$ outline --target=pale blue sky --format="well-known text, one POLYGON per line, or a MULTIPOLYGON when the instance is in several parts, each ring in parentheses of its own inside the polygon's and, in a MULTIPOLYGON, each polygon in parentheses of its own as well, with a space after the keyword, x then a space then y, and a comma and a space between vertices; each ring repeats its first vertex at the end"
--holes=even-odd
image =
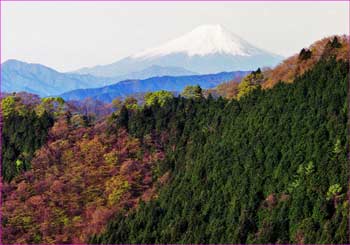
POLYGON ((349 2, 233 2, 2 2, 1 16, 2 62, 11 58, 48 65, 60 71, 69 71, 83 67, 110 63, 144 49, 156 46, 185 33, 202 24, 220 24, 258 47, 286 56, 294 54, 302 48, 323 37, 334 34, 349 34, 349 2))

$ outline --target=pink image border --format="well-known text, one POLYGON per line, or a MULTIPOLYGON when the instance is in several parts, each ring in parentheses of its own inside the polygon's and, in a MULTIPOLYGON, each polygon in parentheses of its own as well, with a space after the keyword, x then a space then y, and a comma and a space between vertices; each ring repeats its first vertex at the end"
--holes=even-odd
MULTIPOLYGON (((157 2, 187 2, 191 3, 210 2, 216 3, 225 2, 267 2, 271 3, 282 2, 308 2, 317 4, 317 2, 348 2, 348 18, 349 29, 347 35, 350 35, 350 0, 244 0, 217 0, 219 1, 211 0, 150 0, 87 0, 0 0, 0 61, 2 56, 2 25, 3 21, 2 10, 2 2, 62 2, 101 2, 103 5, 103 2, 148 2, 152 3, 157 2)), ((349 148, 350 128, 350 81, 349 79, 347 88, 348 118, 347 133, 348 138, 347 151, 348 166, 350 171, 350 152, 349 148)), ((0 159, 0 244, 2 244, 2 216, 1 212, 2 202, 2 143, 2 137, 0 139, 0 152, 1 150, 0 159)), ((2 130, 3 120, 1 104, 0 102, 0 135, 2 136, 2 130)), ((349 210, 348 234, 350 242, 350 208, 349 210)), ((350 202, 350 188, 347 192, 348 202, 350 202)), ((0 78, 0 99, 2 99, 1 86, 1 75, 0 78)), ((350 183, 350 175, 349 173, 348 187, 349 189, 350 183)), ((2 71, 2 65, 0 62, 0 74, 2 71)), ((350 61, 350 52, 348 57, 350 61)), ((255 244, 258 245, 266 245, 264 244, 255 244)), ((168 244, 171 245, 176 245, 174 244, 168 244)))

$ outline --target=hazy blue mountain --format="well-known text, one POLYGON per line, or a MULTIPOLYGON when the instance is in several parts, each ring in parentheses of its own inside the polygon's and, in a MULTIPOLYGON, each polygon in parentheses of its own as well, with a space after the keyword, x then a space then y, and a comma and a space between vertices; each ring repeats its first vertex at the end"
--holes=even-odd
POLYGON ((194 75, 198 75, 198 73, 193 72, 180 67, 173 67, 153 65, 144 69, 132 72, 125 75, 115 76, 110 78, 114 81, 121 81, 135 79, 145 79, 153 77, 164 76, 179 76, 194 75))
POLYGON ((197 75, 199 74, 185 69, 181 67, 171 67, 155 65, 151 66, 139 71, 132 72, 128 74, 123 76, 119 76, 118 78, 124 78, 119 80, 134 79, 146 79, 151 77, 166 76, 182 76, 193 75, 197 75))
POLYGON ((2 92, 18 92, 23 91, 37 94, 41 96, 59 95, 65 92, 77 89, 95 88, 116 83, 119 81, 129 79, 145 79, 151 77, 169 75, 173 76, 182 75, 194 75, 195 73, 179 67, 173 67, 151 66, 143 70, 134 72, 126 75, 111 78, 103 77, 98 77, 87 74, 62 73, 40 64, 33 64, 15 60, 8 60, 2 64, 2 70, 1 77, 2 81, 1 88, 2 92))
POLYGON ((257 48, 238 36, 228 31, 220 25, 207 25, 201 26, 182 36, 157 47, 135 54, 108 65, 101 65, 89 68, 84 68, 74 72, 81 74, 88 74, 111 77, 128 74, 136 70, 141 70, 153 65, 176 67, 180 67, 201 74, 205 74, 236 70, 254 70, 260 67, 269 66, 273 66, 279 63, 283 57, 261 49, 257 48))
POLYGON ((117 82, 118 81, 108 78, 100 78, 90 75, 85 75, 62 73, 40 64, 33 64, 15 60, 8 60, 2 64, 1 77, 1 88, 2 92, 17 92, 24 91, 37 94, 41 96, 58 95, 67 91, 76 89, 98 87, 117 82))
POLYGON ((249 73, 248 71, 238 71, 234 72, 224 72, 216 74, 203 75, 181 76, 174 77, 172 76, 155 77, 142 80, 130 80, 122 81, 112 85, 91 89, 79 89, 64 93, 60 96, 67 100, 82 100, 89 97, 106 102, 110 102, 117 97, 125 97, 133 94, 160 90, 175 91, 182 91, 187 85, 199 85, 205 89, 212 88, 221 83, 236 79, 238 80, 249 73))

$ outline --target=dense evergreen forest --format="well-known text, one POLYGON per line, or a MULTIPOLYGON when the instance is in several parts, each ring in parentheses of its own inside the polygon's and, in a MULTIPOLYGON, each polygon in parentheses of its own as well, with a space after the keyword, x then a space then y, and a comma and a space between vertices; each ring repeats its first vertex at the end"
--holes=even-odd
POLYGON ((92 237, 90 243, 294 243, 348 243, 348 204, 346 197, 348 174, 348 167, 346 159, 347 87, 349 64, 332 58, 322 60, 311 70, 299 77, 291 84, 280 83, 270 90, 263 90, 259 87, 239 100, 214 99, 197 96, 186 98, 180 97, 169 100, 162 106, 156 103, 141 110, 128 110, 124 107, 114 121, 120 127, 126 127, 131 134, 141 139, 150 133, 157 134, 168 133, 167 142, 166 157, 154 171, 156 176, 161 176, 169 172, 171 176, 169 183, 161 189, 158 197, 147 203, 141 203, 137 210, 120 212, 103 234, 92 237))
POLYGON ((46 141, 49 128, 53 125, 53 117, 45 111, 39 115, 28 105, 19 102, 20 97, 9 96, 3 100, 3 116, 2 139, 2 164, 2 174, 3 180, 8 181, 21 172, 30 169, 31 165, 30 163, 35 151, 43 145, 46 141), (15 105, 21 105, 19 107, 15 105))

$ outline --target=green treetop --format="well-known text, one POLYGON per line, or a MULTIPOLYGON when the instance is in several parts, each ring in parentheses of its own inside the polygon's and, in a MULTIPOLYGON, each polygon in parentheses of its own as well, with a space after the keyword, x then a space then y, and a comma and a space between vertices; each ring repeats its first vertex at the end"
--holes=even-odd
POLYGON ((181 94, 183 97, 188 98, 198 99, 203 97, 202 90, 200 86, 199 85, 196 85, 192 86, 186 86, 181 94))
POLYGON ((173 94, 171 92, 162 90, 163 91, 150 92, 145 94, 145 103, 148 107, 149 106, 156 104, 159 104, 160 106, 164 106, 166 102, 173 98, 173 94))
POLYGON ((136 110, 138 109, 138 102, 136 98, 132 97, 127 97, 124 101, 124 105, 127 109, 136 110))
POLYGON ((258 69, 245 77, 241 82, 238 87, 239 93, 238 91, 237 98, 239 99, 244 96, 248 94, 255 89, 259 87, 260 87, 260 83, 263 82, 264 78, 263 74, 260 69, 259 67, 258 69))

